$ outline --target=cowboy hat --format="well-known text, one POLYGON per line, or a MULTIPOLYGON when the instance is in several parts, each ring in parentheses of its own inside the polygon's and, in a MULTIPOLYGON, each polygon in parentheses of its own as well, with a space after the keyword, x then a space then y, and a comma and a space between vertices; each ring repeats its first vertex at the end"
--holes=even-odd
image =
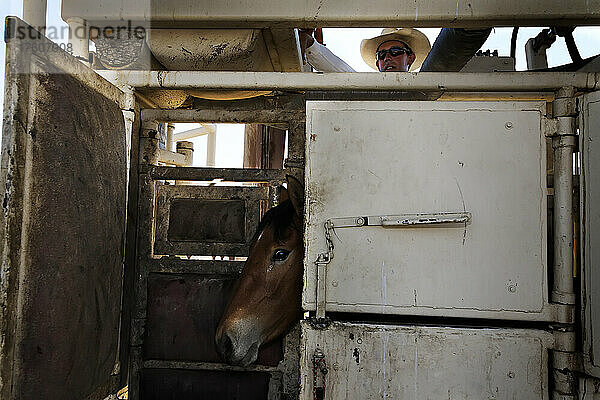
POLYGON ((376 52, 379 46, 383 43, 392 40, 397 40, 406 43, 415 55, 416 59, 408 70, 413 70, 421 66, 431 47, 429 40, 423 33, 415 29, 409 28, 384 28, 380 35, 372 38, 362 40, 360 48, 363 60, 371 67, 377 70, 377 63, 376 52))

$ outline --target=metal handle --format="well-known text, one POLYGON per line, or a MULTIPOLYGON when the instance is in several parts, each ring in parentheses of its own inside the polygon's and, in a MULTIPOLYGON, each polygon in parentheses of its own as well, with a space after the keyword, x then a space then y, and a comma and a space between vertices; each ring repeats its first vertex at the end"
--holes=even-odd
POLYGON ((355 217, 333 218, 328 221, 332 229, 333 228, 357 227, 366 226, 399 227, 407 227, 424 225, 445 224, 462 224, 470 222, 473 215, 469 212, 459 212, 457 213, 428 213, 408 214, 394 215, 372 216, 361 216, 355 217))

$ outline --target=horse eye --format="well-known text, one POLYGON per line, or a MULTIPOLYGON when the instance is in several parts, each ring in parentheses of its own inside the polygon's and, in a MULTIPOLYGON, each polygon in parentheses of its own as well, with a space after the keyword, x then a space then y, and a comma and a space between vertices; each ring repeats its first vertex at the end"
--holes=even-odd
POLYGON ((272 260, 275 261, 285 261, 290 253, 290 251, 285 249, 276 249, 272 256, 272 260))

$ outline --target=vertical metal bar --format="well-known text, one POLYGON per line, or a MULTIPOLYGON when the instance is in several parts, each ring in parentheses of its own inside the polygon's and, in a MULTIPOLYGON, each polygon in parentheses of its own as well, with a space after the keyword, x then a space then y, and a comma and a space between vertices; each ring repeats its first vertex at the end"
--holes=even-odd
POLYGON ((554 160, 554 252, 555 252, 553 269, 554 277, 552 295, 552 301, 557 303, 571 305, 575 304, 575 296, 573 282, 573 217, 572 213, 573 185, 573 151, 575 147, 576 140, 573 127, 574 117, 559 117, 559 133, 553 138, 554 160))
POLYGON ((175 125, 171 123, 167 123, 166 142, 166 149, 169 151, 173 151, 173 135, 175 127, 175 125))
POLYGON ((128 155, 127 165, 128 169, 127 215, 125 254, 122 295, 119 346, 119 366, 120 372, 119 389, 127 385, 130 351, 131 316, 134 303, 134 290, 136 255, 136 239, 138 204, 138 170, 140 119, 140 110, 135 101, 135 96, 132 90, 127 90, 127 99, 126 110, 123 110, 127 123, 131 125, 127 131, 128 155))
MULTIPOLYGON (((553 106, 554 115, 557 121, 557 128, 552 140, 554 155, 554 195, 553 214, 554 236, 553 240, 554 248, 553 283, 551 301, 573 307, 577 298, 574 293, 573 248, 573 157, 576 141, 576 109, 574 105, 574 88, 562 88, 557 94, 553 106)), ((555 348, 551 351, 552 369, 552 398, 559 398, 565 400, 575 400, 577 396, 577 384, 575 371, 577 367, 577 354, 575 350, 576 336, 574 324, 556 324, 552 328, 556 341, 555 348)))
MULTIPOLYGON (((149 173, 139 173, 138 206, 138 219, 136 240, 137 248, 136 254, 134 300, 131 321, 130 346, 130 361, 129 400, 140 400, 140 371, 143 364, 142 351, 146 317, 147 299, 148 260, 152 258, 153 246, 154 214, 154 208, 156 191, 155 183, 149 173)), ((158 139, 158 123, 145 123, 142 127, 140 136, 139 159, 140 166, 157 164, 159 152, 158 139)))
POLYGON ((207 135, 207 160, 206 165, 210 167, 214 167, 215 165, 216 143, 216 132, 209 132, 207 135))
POLYGON ((47 0, 23 0, 23 20, 28 24, 38 30, 40 33, 45 34, 46 23, 47 5, 47 0))

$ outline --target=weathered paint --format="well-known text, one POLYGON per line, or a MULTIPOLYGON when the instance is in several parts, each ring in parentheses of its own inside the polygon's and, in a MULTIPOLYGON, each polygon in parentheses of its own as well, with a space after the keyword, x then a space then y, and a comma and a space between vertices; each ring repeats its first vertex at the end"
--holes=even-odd
POLYGON ((313 372, 312 356, 317 346, 323 351, 328 370, 325 383, 325 399, 337 400, 346 399, 482 399, 549 400, 548 383, 548 350, 553 344, 552 334, 544 331, 521 329, 480 329, 413 326, 399 326, 341 323, 336 322, 326 330, 315 330, 307 323, 302 323, 301 362, 301 400, 312 400, 313 372))
POLYGON ((584 96, 582 107, 582 120, 581 139, 583 185, 581 185, 582 240, 581 244, 583 267, 583 289, 582 308, 584 315, 584 333, 583 337, 586 372, 600 378, 600 209, 600 92, 595 92, 584 96))
POLYGON ((446 212, 472 213, 470 221, 449 226, 419 225, 408 227, 363 226, 333 229, 334 258, 327 267, 327 311, 538 320, 552 320, 554 316, 547 294, 546 233, 546 140, 542 129, 546 104, 536 102, 307 102, 307 134, 317 138, 307 141, 306 179, 307 195, 304 309, 315 310, 316 272, 315 260, 327 247, 322 225, 330 218, 446 212))

